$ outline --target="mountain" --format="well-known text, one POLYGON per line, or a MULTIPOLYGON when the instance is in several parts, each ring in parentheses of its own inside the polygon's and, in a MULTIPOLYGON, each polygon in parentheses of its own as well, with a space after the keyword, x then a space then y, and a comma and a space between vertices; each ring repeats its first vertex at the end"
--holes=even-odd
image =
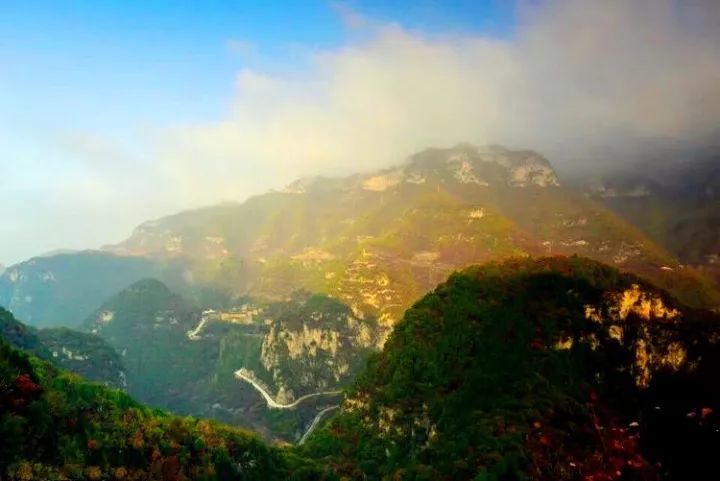
POLYGON ((72 327, 77 326, 104 300, 136 280, 153 274, 153 264, 150 260, 139 257, 121 257, 99 252, 86 251, 82 252, 34 258, 22 263, 7 268, 0 278, 0 305, 6 308, 29 324, 38 327, 61 326, 72 327))
POLYGON ((401 167, 339 179, 309 178, 293 183, 284 190, 254 197, 241 204, 225 204, 175 215, 140 225, 125 242, 105 248, 108 252, 184 263, 183 279, 235 296, 281 299, 300 289, 326 294, 350 306, 358 316, 376 316, 386 333, 412 302, 457 269, 476 263, 518 255, 583 254, 650 278, 693 306, 720 305, 720 292, 716 283, 690 268, 681 268, 672 255, 612 212, 573 189, 563 188, 548 161, 537 153, 494 147, 480 148, 463 144, 447 149, 429 149, 414 155, 401 167))
POLYGON ((339 178, 303 178, 280 192, 270 192, 239 203, 228 203, 166 217, 140 225, 127 240, 98 252, 81 252, 38 258, 8 269, 0 279, 0 302, 34 325, 70 324, 100 336, 120 354, 127 371, 128 392, 145 403, 183 414, 202 415, 256 430, 266 437, 295 443, 305 435, 319 413, 338 404, 338 392, 350 382, 370 352, 381 349, 389 333, 408 307, 455 271, 474 264, 520 256, 580 253, 649 279, 692 307, 720 307, 718 280, 707 269, 680 263, 670 250, 603 205, 603 198, 589 198, 584 190, 563 186, 548 160, 535 152, 464 145, 421 151, 396 168, 339 178))
MULTIPOLYGON (((471 268, 455 274, 415 304, 394 327, 382 351, 374 355, 345 394, 338 414, 331 414, 332 406, 318 411, 311 425, 318 428, 295 447, 270 447, 247 431, 193 418, 183 418, 148 409, 120 391, 88 383, 0 340, 0 473, 9 479, 266 480, 414 479, 571 481, 662 480, 694 481, 718 479, 720 469, 714 459, 720 445, 720 393, 715 377, 720 366, 720 315, 687 307, 642 279, 583 257, 516 259, 471 268)), ((246 306, 206 320, 188 333, 190 340, 201 340, 233 319, 237 325, 260 309, 246 306)), ((158 306, 183 305, 157 281, 143 280, 121 297, 151 294, 158 306)), ((328 300, 305 294, 294 300, 312 313, 331 312, 347 320, 348 311, 328 300)), ((114 315, 99 331, 106 331, 115 321, 114 315)), ((280 325, 298 332, 290 320, 280 325)), ((282 305, 269 309, 282 317, 282 305)), ((292 341, 291 345, 313 346, 292 341)))
POLYGON ((718 279, 689 265, 682 266, 670 250, 603 206, 603 198, 592 199, 575 189, 562 186, 550 163, 536 152, 461 144, 451 148, 432 148, 415 154, 399 167, 341 178, 306 178, 293 183, 281 192, 270 192, 239 203, 227 203, 165 217, 139 225, 128 239, 97 252, 90 251, 37 258, 9 268, 0 278, 0 303, 31 324, 77 326, 111 296, 141 278, 154 277, 204 308, 224 305, 238 297, 272 300, 288 299, 298 289, 330 296, 349 306, 359 318, 366 315, 377 318, 386 336, 392 325, 413 302, 455 270, 474 264, 520 255, 581 254, 645 276, 692 306, 720 306, 718 279))
POLYGON ((248 299, 234 307, 200 310, 156 279, 144 279, 131 285, 104 303, 84 324, 86 330, 103 338, 120 353, 127 371, 127 389, 130 394, 148 404, 181 413, 206 416, 255 429, 269 438, 297 441, 325 402, 337 397, 340 389, 352 380, 376 345, 377 326, 372 319, 358 320, 345 305, 327 297, 299 292, 287 301, 257 304, 248 299), (277 405, 298 404, 282 412, 272 411, 253 383, 258 384, 277 405), (252 382, 245 380, 236 373, 241 370, 252 382), (328 395, 315 396, 320 391, 328 395))
POLYGON ((393 326, 413 303, 455 271, 474 264, 520 256, 579 253, 649 279, 692 307, 720 307, 718 281, 708 269, 680 263, 670 250, 603 205, 603 198, 589 198, 584 190, 562 185, 548 160, 535 152, 462 144, 454 147, 421 151, 396 168, 339 178, 303 178, 280 192, 270 192, 239 203, 228 203, 186 212, 144 223, 127 240, 98 252, 81 252, 38 258, 8 269, 0 279, 0 302, 31 324, 80 326, 99 335, 117 351, 127 369, 128 392, 143 402, 179 413, 206 416, 259 431, 269 439, 298 442, 320 411, 338 404, 337 392, 349 383, 370 352, 381 349, 393 326))
POLYGON ((304 480, 319 479, 319 468, 285 450, 267 446, 251 433, 204 420, 172 416, 139 404, 122 392, 86 382, 28 354, 20 351, 0 339, 0 475, 9 480, 56 479, 91 480, 249 480, 304 480))
POLYGON ((720 315, 683 306, 663 291, 634 276, 587 259, 574 257, 515 260, 475 267, 454 275, 407 311, 378 355, 374 356, 345 397, 340 412, 306 442, 302 452, 326 464, 334 472, 349 479, 502 480, 673 480, 696 481, 720 478, 720 468, 715 458, 720 446, 720 392, 716 380, 720 362, 720 315))
POLYGON ((122 361, 114 349, 97 336, 65 328, 51 328, 37 329, 17 321, 8 311, 0 308, 0 337, 15 347, 26 350, 58 367, 79 375, 89 380, 101 383, 113 387, 126 388, 126 376, 122 361))
POLYGON ((97 311, 83 323, 83 327, 89 332, 102 338, 120 354, 127 371, 129 392, 143 401, 156 406, 156 397, 163 399, 174 398, 180 403, 190 396, 185 390, 187 382, 208 377, 213 364, 205 362, 206 357, 214 358, 215 354, 207 354, 205 350, 213 348, 202 343, 191 343, 185 334, 198 322, 198 314, 178 296, 171 293, 165 285, 154 279, 143 279, 134 283, 106 301, 97 311))
POLYGON ((720 280, 720 155, 716 152, 684 159, 683 161, 643 163, 631 169, 604 176, 585 187, 589 195, 632 223, 671 252, 683 263, 698 266, 720 280))

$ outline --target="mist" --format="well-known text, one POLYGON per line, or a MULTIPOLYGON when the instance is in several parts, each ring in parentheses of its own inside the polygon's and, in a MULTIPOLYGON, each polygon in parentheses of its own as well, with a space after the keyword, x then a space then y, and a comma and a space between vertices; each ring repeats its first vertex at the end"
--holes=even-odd
MULTIPOLYGON (((502 37, 463 32, 426 33, 367 16, 351 4, 336 8, 348 32, 345 44, 325 48, 297 46, 291 67, 271 60, 241 40, 228 39, 229 47, 249 57, 234 79, 233 101, 220 119, 147 126, 131 138, 117 138, 102 132, 71 132, 61 134, 63 150, 74 152, 74 164, 47 183, 21 182, 15 192, 33 211, 5 229, 4 238, 22 238, 20 232, 46 233, 41 238, 1 249, 0 261, 7 263, 58 247, 90 247, 121 240, 133 226, 149 218, 220 201, 238 200, 284 185, 298 177, 313 175, 343 175, 395 165, 417 150, 430 146, 448 146, 464 142, 540 150, 563 174, 570 176, 623 166, 671 146, 683 146, 677 153, 707 146, 720 125, 720 3, 714 1, 626 0, 550 0, 519 4, 514 29, 502 37)), ((6 220, 18 214, 4 201, 0 213, 6 220)))
POLYGON ((187 126, 171 133, 167 144, 175 153, 167 168, 196 180, 194 166, 198 156, 243 175, 250 170, 278 179, 317 174, 339 174, 378 168, 400 161, 414 151, 432 145, 443 146, 465 141, 481 144, 497 143, 547 152, 563 169, 580 169, 596 162, 621 163, 654 145, 702 143, 717 130, 720 118, 720 5, 715 2, 676 2, 652 0, 600 2, 581 0, 540 2, 537 6, 519 6, 517 30, 507 39, 462 35, 429 36, 394 25, 358 20, 358 12, 346 22, 359 38, 340 49, 310 53, 308 69, 300 72, 266 72, 247 68, 237 74, 237 91, 231 115, 216 124, 187 126), (596 158, 605 148, 608 154, 604 160, 596 158))

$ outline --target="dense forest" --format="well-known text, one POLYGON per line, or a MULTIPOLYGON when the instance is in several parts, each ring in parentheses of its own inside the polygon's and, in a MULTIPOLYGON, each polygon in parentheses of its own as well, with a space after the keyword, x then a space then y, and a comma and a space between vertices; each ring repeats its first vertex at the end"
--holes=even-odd
POLYGON ((549 481, 674 480, 683 481, 719 479, 720 469, 713 456, 720 448, 720 392, 715 377, 720 364, 720 317, 712 312, 687 308, 641 279, 588 259, 556 257, 490 263, 455 274, 408 310, 379 354, 374 354, 345 395, 340 410, 301 446, 270 446, 251 432, 204 420, 170 415, 141 405, 119 390, 91 383, 0 341, 0 463, 2 479, 256 480, 538 480, 549 481))
POLYGON ((142 406, 121 391, 85 381, 0 340, 0 478, 20 481, 84 479, 91 480, 246 480, 332 479, 313 475, 319 471, 309 462, 300 460, 289 451, 265 445, 254 433, 208 421, 174 416, 142 406))
POLYGON ((716 377, 720 363, 719 351, 720 318, 715 314, 680 307, 665 293, 632 276, 583 258, 548 258, 483 265, 458 273, 414 305, 395 328, 382 353, 373 357, 347 396, 342 411, 306 444, 306 454, 326 459, 335 471, 353 479, 582 480, 587 481, 672 479, 685 481, 720 479, 720 469, 713 455, 720 447, 718 412, 720 401, 716 377))

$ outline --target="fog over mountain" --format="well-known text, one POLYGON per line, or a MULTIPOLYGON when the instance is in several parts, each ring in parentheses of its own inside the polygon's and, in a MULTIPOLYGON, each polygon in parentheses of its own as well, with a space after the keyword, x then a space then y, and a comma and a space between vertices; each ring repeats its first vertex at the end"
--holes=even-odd
POLYGON ((232 114, 218 123, 189 126, 175 132, 175 157, 188 183, 196 183, 195 159, 201 155, 213 165, 231 165, 240 174, 260 169, 273 176, 352 171, 360 164, 369 169, 386 165, 428 145, 446 146, 461 141, 528 147, 543 151, 568 168, 601 149, 607 149, 603 161, 617 162, 655 144, 688 148, 694 142, 702 143, 715 131, 720 113, 720 32, 717 28, 719 6, 713 2, 680 3, 642 0, 636 2, 552 1, 518 8, 519 21, 512 36, 502 39, 469 34, 427 35, 391 24, 355 23, 357 40, 332 51, 313 52, 307 71, 271 73, 248 68, 238 73, 236 98, 232 114))
MULTIPOLYGON (((422 29, 375 17, 352 3, 335 6, 336 14, 345 26, 345 41, 330 46, 296 44, 284 51, 293 61, 284 63, 241 39, 227 39, 229 50, 242 59, 224 115, 201 118, 180 115, 176 121, 147 125, 139 113, 134 131, 123 136, 99 123, 96 129, 54 128, 52 132, 35 132, 57 156, 1 157, 14 168, 6 172, 6 187, 0 195, 0 216, 8 220, 0 229, 4 242, 0 247, 0 260, 7 264, 59 247, 86 248, 122 239, 137 223, 175 211, 228 200, 240 200, 307 175, 339 175, 389 166, 428 146, 449 146, 461 141, 533 149, 546 155, 563 176, 611 168, 654 155, 678 157, 712 144, 720 118, 720 4, 713 0, 680 1, 662 0, 551 0, 517 3, 512 27, 500 34, 468 29, 422 29)), ((108 99, 108 118, 113 116, 113 99, 108 99)))

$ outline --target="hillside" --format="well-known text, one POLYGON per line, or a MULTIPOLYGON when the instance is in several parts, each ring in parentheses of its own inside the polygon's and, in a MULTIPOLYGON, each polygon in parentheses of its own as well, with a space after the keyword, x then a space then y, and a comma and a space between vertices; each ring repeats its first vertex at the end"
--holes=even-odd
POLYGON ((226 204, 183 213, 143 224, 125 241, 106 250, 121 255, 139 255, 186 262, 185 278, 226 293, 273 299, 285 297, 300 288, 334 297, 351 307, 357 315, 373 314, 387 330, 413 301, 457 269, 476 263, 522 255, 573 254, 585 255, 652 279, 691 305, 720 305, 720 294, 713 282, 693 270, 680 268, 673 256, 607 209, 571 189, 563 189, 549 162, 537 153, 494 147, 480 148, 463 144, 447 149, 429 149, 414 155, 402 167, 340 179, 310 178, 293 183, 284 190, 252 198, 241 204, 226 204))
POLYGON ((276 438, 291 442, 297 441, 320 409, 336 399, 337 395, 314 396, 321 392, 337 393, 352 380, 376 345, 377 326, 372 319, 357 319, 347 307, 335 300, 322 296, 299 292, 287 301, 256 304, 247 299, 233 307, 201 310, 154 279, 144 279, 133 284, 104 303, 83 325, 86 330, 102 338, 120 353, 127 372, 127 391, 142 402, 179 413, 205 416, 254 429, 270 439, 276 438), (278 405, 298 403, 283 413, 271 409, 261 395, 263 391, 278 405), (252 382, 244 380, 236 374, 241 369, 252 382), (253 383, 262 387, 260 392, 253 383))
POLYGON ((600 202, 638 227, 650 237, 673 253, 683 263, 696 266, 710 275, 720 280, 720 154, 713 152, 666 164, 657 161, 652 164, 641 164, 628 171, 605 176, 584 187, 592 198, 600 202))
MULTIPOLYGON (((513 259, 468 269, 451 277, 405 312, 379 354, 374 354, 345 394, 339 413, 333 414, 332 406, 317 407, 311 424, 319 427, 294 449, 269 447, 246 431, 192 418, 181 418, 143 407, 121 392, 85 382, 0 341, 0 469, 10 480, 49 479, 196 479, 331 480, 335 479, 604 481, 619 480, 650 480, 705 481, 720 476, 714 456, 720 446, 720 394, 715 379, 720 363, 720 315, 686 307, 640 278, 584 258, 513 259)), ((261 309, 279 320, 289 311, 299 317, 287 317, 279 326, 297 332, 313 329, 307 314, 345 317, 350 313, 331 299, 301 295, 296 299, 261 309)), ((184 304, 157 280, 143 280, 115 300, 144 296, 158 301, 147 309, 184 304)), ((229 323, 261 308, 247 307, 208 319, 204 327, 185 334, 209 341, 220 331, 227 340, 229 323)), ((116 302, 113 316, 100 331, 123 319, 116 302)), ((245 354, 243 362, 252 367, 258 356, 245 354)), ((128 320, 113 329, 137 329, 128 320)), ((245 335, 260 326, 246 323, 245 335)), ((292 341, 290 346, 314 346, 292 341)))
POLYGON ((79 375, 86 379, 107 385, 111 387, 126 388, 126 376, 122 361, 115 350, 98 336, 93 335, 65 328, 49 328, 37 329, 19 322, 7 311, 0 307, 0 337, 17 348, 26 350, 56 366, 79 375))
POLYGON ((196 324, 199 314, 180 297, 171 293, 165 285, 155 279, 143 279, 132 284, 104 303, 93 316, 89 317, 82 325, 87 331, 102 338, 119 353, 126 368, 128 380, 128 392, 151 405, 166 407, 170 399, 181 412, 186 412, 185 406, 192 396, 187 391, 187 384, 209 377, 213 365, 205 360, 215 358, 214 352, 206 353, 214 348, 204 343, 190 343, 185 333, 196 324))
POLYGON ((351 479, 556 480, 708 480, 720 477, 715 455, 720 447, 720 395, 715 378, 720 367, 720 316, 686 307, 640 279, 592 261, 575 257, 509 261, 478 266, 454 275, 407 311, 380 353, 373 357, 345 398, 340 413, 305 443, 305 453, 325 462, 334 471, 351 479))
POLYGON ((0 303, 31 324, 75 326, 90 315, 109 297, 143 277, 156 277, 203 308, 213 308, 243 296, 264 300, 284 300, 300 289, 332 297, 351 307, 355 315, 378 318, 385 334, 412 302, 456 270, 474 264, 521 255, 574 254, 587 256, 647 277, 692 306, 720 306, 720 290, 713 277, 679 264, 671 252, 596 201, 575 190, 563 187, 548 160, 535 152, 461 144, 451 148, 433 148, 417 153, 396 168, 335 179, 317 177, 299 180, 283 190, 253 197, 242 203, 227 203, 177 214, 141 224, 125 242, 105 247, 102 253, 88 251, 34 259, 8 269, 0 278, 0 303))
POLYGON ((16 350, 0 339, 0 474, 4 479, 28 481, 33 479, 114 480, 257 480, 286 480, 321 479, 311 473, 317 469, 286 452, 267 446, 249 432, 203 420, 171 416, 142 406, 122 392, 86 382, 30 355, 16 350))

